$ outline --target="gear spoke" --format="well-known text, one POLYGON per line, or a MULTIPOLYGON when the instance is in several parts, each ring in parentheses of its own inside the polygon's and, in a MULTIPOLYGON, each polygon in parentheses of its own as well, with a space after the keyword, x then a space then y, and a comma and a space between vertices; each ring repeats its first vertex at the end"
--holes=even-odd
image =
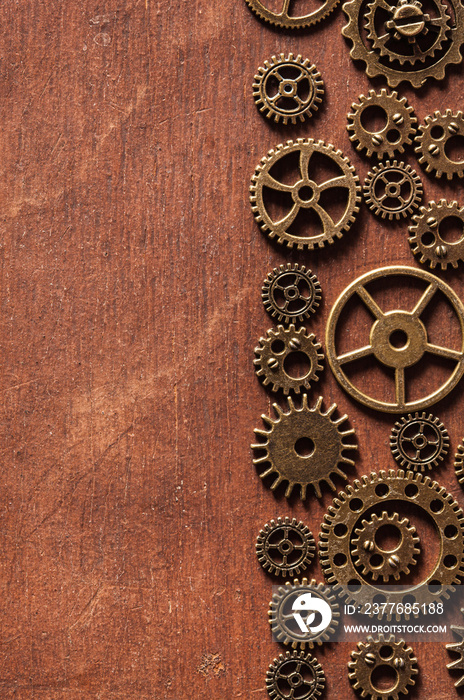
POLYGON ((262 185, 279 191, 291 193, 294 189, 296 185, 288 185, 276 180, 270 173, 266 173, 263 177, 262 185))
POLYGON ((458 362, 462 360, 462 351, 456 350, 435 345, 429 342, 426 346, 426 350, 432 354, 441 357, 452 360, 458 362))
POLYGON ((400 406, 404 406, 405 402, 405 375, 404 368, 397 368, 395 371, 395 397, 396 403, 400 406))
POLYGON ((344 175, 337 177, 328 180, 318 185, 319 192, 321 192, 334 187, 345 188, 349 188, 349 182, 348 178, 344 175))
POLYGON ((363 285, 359 285, 356 290, 357 294, 371 312, 375 317, 377 319, 381 319, 385 316, 383 312, 366 289, 363 285))
POLYGON ((288 12, 290 4, 290 0, 283 0, 283 5, 281 13, 282 17, 289 17, 288 12))
POLYGON ((435 282, 431 282, 422 295, 414 308, 411 313, 413 317, 417 318, 421 315, 432 298, 438 290, 438 286, 435 282))
POLYGON ((373 349, 371 345, 362 347, 356 350, 350 351, 341 355, 337 356, 337 360, 341 365, 357 360, 361 359, 370 355, 373 353, 373 349))
POLYGON ((309 149, 301 149, 300 153, 299 166, 300 171, 302 180, 306 182, 309 180, 309 163, 313 153, 313 149, 307 148, 309 149))
POLYGON ((332 219, 326 211, 320 204, 316 203, 317 204, 313 204, 311 208, 317 213, 321 221, 323 232, 326 233, 334 228, 334 223, 332 219))
POLYGON ((289 213, 282 219, 276 222, 277 225, 282 228, 288 228, 294 221, 300 210, 300 204, 295 203, 289 213))

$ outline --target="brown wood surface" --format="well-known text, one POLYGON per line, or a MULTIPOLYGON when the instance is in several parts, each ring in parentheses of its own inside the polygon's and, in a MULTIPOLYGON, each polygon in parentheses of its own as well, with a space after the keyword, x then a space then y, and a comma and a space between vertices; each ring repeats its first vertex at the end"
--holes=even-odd
MULTIPOLYGON (((265 700, 264 675, 269 663, 281 650, 271 638, 266 616, 273 580, 260 569, 254 553, 255 534, 269 517, 302 516, 315 534, 332 497, 326 488, 321 503, 312 494, 305 504, 274 495, 258 477, 248 448, 261 413, 270 411, 271 398, 254 376, 252 358, 257 339, 272 325, 261 304, 260 287, 269 269, 288 260, 306 263, 319 274, 325 303, 310 327, 322 341, 329 310, 340 291, 358 275, 382 264, 413 264, 404 223, 386 227, 363 206, 353 230, 333 246, 315 254, 293 254, 270 243, 254 223, 248 200, 249 179, 260 157, 283 139, 304 135, 323 139, 344 150, 363 179, 370 165, 350 148, 345 115, 352 101, 372 87, 361 68, 354 66, 340 32, 345 20, 340 9, 312 33, 284 34, 258 22, 242 0, 176 2, 30 2, 3 4, 1 12, 0 182, 2 227, 0 269, 2 487, 0 505, 1 579, 0 696, 19 700, 243 698, 265 700), (250 90, 257 66, 278 51, 301 53, 316 63, 326 82, 326 97, 319 115, 301 129, 275 128, 258 114, 250 90)), ((315 391, 347 412, 361 447, 351 477, 394 464, 387 444, 393 417, 369 412, 347 398, 327 369, 315 391)), ((455 698, 453 679, 444 666, 450 659, 442 644, 421 644, 414 647, 422 670, 412 698, 455 698)), ((419 92, 403 89, 421 119, 438 107, 459 108, 464 84, 458 67, 442 82, 419 92)), ((316 652, 327 673, 327 698, 354 698, 345 673, 351 645, 332 644, 316 652)), ((434 409, 449 429, 453 453, 462 434, 462 387, 434 409)), ((460 184, 441 183, 424 175, 425 199, 460 196, 460 184)), ((464 504, 454 473, 451 452, 437 478, 464 504)), ((462 271, 442 274, 462 296, 462 271)), ((322 573, 316 561, 307 573, 321 581, 322 573)))

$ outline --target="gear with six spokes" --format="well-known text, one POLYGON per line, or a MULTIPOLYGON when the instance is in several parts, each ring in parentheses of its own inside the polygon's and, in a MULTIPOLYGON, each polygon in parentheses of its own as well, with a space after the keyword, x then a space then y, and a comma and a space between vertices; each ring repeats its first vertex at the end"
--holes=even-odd
POLYGON ((363 190, 366 203, 375 215, 391 220, 394 218, 398 220, 411 214, 419 205, 423 193, 421 181, 416 172, 409 165, 393 160, 373 167, 366 177, 363 190))
POLYGON ((266 7, 265 0, 246 0, 247 4, 254 13, 261 19, 273 25, 286 29, 301 29, 310 27, 322 20, 333 11, 339 2, 339 0, 322 0, 322 4, 319 5, 314 9, 303 14, 296 15, 291 12, 291 0, 282 0, 282 7, 280 11, 275 10, 275 3, 271 3, 271 8, 266 7))
POLYGON ((272 661, 266 674, 266 688, 271 700, 312 700, 321 696, 325 686, 325 678, 322 667, 309 653, 295 651, 288 651, 272 661))
MULTIPOLYGON (((447 650, 458 654, 459 658, 448 664, 447 663, 447 668, 451 670, 458 670, 464 672, 464 628, 463 626, 459 626, 451 625, 451 630, 460 637, 460 641, 455 643, 446 645, 447 650)), ((456 688, 464 686, 464 673, 454 684, 456 688)), ((464 608, 461 608, 461 612, 464 613, 464 608)))
POLYGON ((427 206, 422 206, 419 213, 413 216, 413 222, 409 229, 409 242, 414 255, 419 255, 421 264, 427 262, 432 270, 439 265, 443 271, 450 265, 454 268, 458 268, 458 263, 464 260, 464 207, 460 207, 456 201, 448 202, 443 199, 437 203, 430 201, 427 206), (451 242, 445 239, 441 232, 446 229, 447 221, 454 224, 457 220, 461 220, 462 232, 460 237, 451 242))
POLYGON ((314 273, 303 265, 288 263, 270 271, 263 283, 262 292, 262 298, 265 309, 280 322, 287 324, 294 321, 302 322, 316 312, 320 304, 321 298, 321 287, 319 281, 314 273))
POLYGON ((460 158, 455 160, 451 157, 453 140, 464 138, 464 114, 460 111, 454 113, 449 108, 443 113, 436 111, 431 115, 425 117, 424 123, 419 126, 416 138, 416 145, 415 150, 418 155, 419 162, 427 172, 435 171, 435 177, 439 178, 445 175, 449 181, 455 176, 460 178, 464 177, 464 161, 460 158))
POLYGON ((299 574, 306 569, 314 557, 316 547, 312 533, 304 523, 287 517, 282 519, 280 517, 265 524, 263 528, 258 535, 256 545, 256 551, 259 562, 265 570, 276 575, 292 577, 299 574))
POLYGON ((390 446, 393 457, 404 469, 416 471, 423 471, 437 466, 445 457, 449 449, 449 438, 447 430, 441 421, 435 415, 417 412, 413 415, 408 414, 395 423, 392 429, 390 439, 390 446))

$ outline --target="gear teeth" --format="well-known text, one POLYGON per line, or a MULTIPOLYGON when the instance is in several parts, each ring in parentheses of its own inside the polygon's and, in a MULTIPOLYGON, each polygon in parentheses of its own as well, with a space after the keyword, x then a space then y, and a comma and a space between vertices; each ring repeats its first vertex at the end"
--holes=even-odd
POLYGON ((455 201, 448 202, 442 198, 438 203, 432 201, 425 207, 420 207, 420 214, 414 216, 412 224, 409 228, 409 236, 408 240, 413 254, 420 256, 420 262, 427 262, 430 268, 435 269, 438 265, 443 271, 450 265, 455 269, 459 263, 464 260, 464 207, 460 207, 455 201), (463 236, 453 243, 449 243, 440 236, 440 225, 447 217, 455 217, 462 220, 463 226, 463 236))
MULTIPOLYGON (((460 637, 460 642, 445 645, 447 650, 453 653, 457 653, 459 657, 447 665, 448 670, 457 670, 464 671, 464 627, 460 626, 453 626, 452 624, 451 628, 454 633, 460 637)), ((464 686, 464 672, 454 684, 456 688, 464 686)), ((464 613, 464 609, 462 608, 460 613, 464 613)))
POLYGON ((325 678, 322 667, 313 656, 302 651, 299 652, 295 650, 293 652, 287 651, 286 654, 280 654, 278 658, 274 658, 266 674, 266 689, 271 699, 281 700, 280 683, 281 678, 285 677, 287 670, 294 673, 295 665, 304 669, 304 677, 311 677, 311 698, 319 698, 323 692, 325 685, 325 678))
POLYGON ((378 166, 374 166, 365 179, 363 190, 366 203, 372 212, 383 219, 387 218, 390 220, 404 218, 411 214, 418 207, 423 195, 422 183, 416 172, 409 165, 395 160, 384 162, 378 166), (404 194, 404 184, 408 185, 409 191, 406 200, 404 194), (385 202, 393 202, 390 206, 385 202), (377 191, 380 183, 380 192, 377 191), (398 180, 398 175, 403 179, 398 180))

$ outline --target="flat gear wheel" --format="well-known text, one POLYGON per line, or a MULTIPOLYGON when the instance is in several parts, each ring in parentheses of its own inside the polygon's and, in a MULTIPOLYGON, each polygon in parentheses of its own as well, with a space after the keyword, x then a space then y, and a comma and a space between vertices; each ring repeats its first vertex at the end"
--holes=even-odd
POLYGON ((246 0, 249 7, 259 18, 276 26, 287 29, 298 29, 307 28, 319 22, 332 12, 338 4, 339 0, 323 0, 322 4, 315 9, 304 14, 295 16, 290 12, 291 8, 291 0, 282 0, 282 8, 280 13, 267 8, 264 0, 246 0))
POLYGON ((353 103, 347 117, 348 121, 347 129, 349 133, 349 137, 359 152, 365 150, 368 157, 374 155, 380 159, 387 155, 392 158, 395 152, 403 153, 406 145, 412 144, 417 128, 417 119, 413 114, 413 109, 408 105, 405 97, 399 98, 396 91, 389 93, 386 89, 382 89, 379 94, 371 89, 367 96, 362 95, 358 98, 358 102, 353 103), (364 124, 365 117, 373 108, 382 112, 383 125, 367 128, 364 124))
POLYGON ((265 386, 270 385, 273 393, 281 389, 286 396, 290 392, 299 393, 304 388, 309 390, 311 383, 319 381, 319 375, 323 368, 322 362, 324 358, 321 347, 313 333, 309 334, 303 326, 297 330, 293 324, 286 328, 280 324, 276 330, 269 329, 265 338, 260 338, 259 344, 254 351, 257 357, 254 361, 257 376, 262 379, 265 386), (292 372, 289 363, 298 355, 305 357, 307 367, 292 372))
POLYGON ((431 414, 417 412, 413 415, 404 416, 394 424, 390 438, 390 446, 393 457, 404 469, 422 472, 437 466, 445 457, 449 449, 449 437, 446 428, 438 418, 431 414))
MULTIPOLYGON (((459 658, 448 664, 447 663, 447 668, 451 670, 457 670, 464 672, 464 627, 451 625, 451 630, 460 637, 460 641, 455 643, 446 645, 447 650, 458 654, 459 658)), ((464 686, 464 673, 454 684, 456 688, 464 686)), ((464 613, 464 608, 461 608, 461 612, 464 613)))
POLYGON ((266 688, 270 697, 274 700, 312 700, 321 696, 325 686, 325 678, 322 667, 309 653, 295 651, 288 651, 272 661, 266 674, 266 688))
MULTIPOLYGON (((367 614, 374 616, 373 598, 378 602, 389 601, 383 617, 401 619, 402 615, 398 611, 398 604, 405 606, 413 600, 419 607, 448 598, 464 575, 464 516, 462 510, 450 494, 435 481, 419 473, 389 470, 364 476, 338 494, 325 517, 321 529, 319 547, 320 560, 327 583, 348 603, 365 609, 367 614), (383 509, 394 507, 396 511, 400 502, 407 511, 413 505, 432 520, 439 540, 438 556, 422 582, 408 587, 392 588, 386 591, 365 580, 355 566, 351 556, 351 541, 361 519, 367 516, 373 507, 381 504, 383 509)), ((414 613, 405 612, 403 617, 407 619, 414 613)), ((383 615, 380 609, 379 618, 383 615)))
POLYGON ((347 420, 346 414, 335 420, 331 418, 337 407, 333 403, 326 412, 322 411, 322 397, 318 398, 314 407, 309 408, 307 394, 303 394, 301 408, 296 408, 291 398, 287 398, 289 412, 284 412, 277 403, 272 405, 277 416, 274 420, 265 415, 261 416, 268 430, 255 429, 255 435, 263 441, 250 445, 262 455, 252 460, 255 465, 269 464, 260 477, 264 478, 275 473, 276 477, 270 488, 274 490, 283 482, 289 482, 284 495, 289 498, 295 486, 299 486, 301 499, 306 499, 308 485, 312 485, 318 499, 322 496, 320 485, 325 481, 333 491, 335 486, 331 478, 332 474, 336 474, 346 480, 346 474, 340 469, 339 464, 354 465, 354 461, 344 454, 345 450, 356 450, 358 445, 344 442, 354 434, 354 429, 340 430, 341 425, 347 420))
POLYGON ((321 286, 315 274, 303 265, 288 263, 270 271, 263 283, 262 292, 262 299, 266 311, 280 322, 287 324, 294 321, 302 322, 316 312, 320 304, 321 298, 321 286))
POLYGON ((259 562, 265 570, 276 575, 292 577, 299 574, 306 569, 314 557, 316 548, 312 533, 304 523, 287 517, 283 519, 280 517, 265 524, 263 528, 258 535, 256 545, 256 551, 259 562))
POLYGON ((333 636, 338 626, 340 614, 338 601, 330 588, 321 583, 304 578, 300 581, 296 579, 292 583, 288 581, 275 591, 269 604, 269 621, 273 635, 279 642, 285 645, 290 645, 295 649, 310 649, 327 641, 333 636), (295 601, 303 595, 308 598, 320 600, 331 608, 331 620, 328 626, 322 626, 319 613, 315 613, 316 607, 304 617, 302 613, 301 618, 308 631, 303 631, 295 618, 295 610, 305 611, 305 607, 300 608, 294 607, 295 601), (313 631, 309 628, 314 624, 313 631))
POLYGON ((348 664, 349 671, 348 676, 354 688, 359 691, 363 698, 368 697, 372 700, 399 700, 399 694, 408 694, 408 687, 416 685, 414 676, 418 675, 417 660, 411 648, 406 646, 403 640, 396 641, 393 635, 385 637, 380 633, 377 638, 368 637, 365 643, 359 642, 356 649, 351 654, 352 659, 348 664), (375 686, 372 680, 372 675, 376 668, 388 666, 395 672, 396 678, 394 685, 386 690, 382 690, 375 686))
POLYGON ((264 62, 264 67, 259 67, 253 83, 253 96, 260 111, 268 118, 277 122, 296 124, 298 120, 302 122, 311 117, 318 109, 324 94, 324 84, 321 75, 315 66, 307 58, 303 59, 300 54, 295 58, 291 52, 287 57, 282 53, 264 62))
POLYGON ((461 486, 464 488, 464 438, 463 440, 457 449, 454 460, 454 466, 457 479, 461 486))
POLYGON ((439 178, 445 175, 449 181, 455 176, 460 178, 464 177, 464 163, 461 159, 456 161, 449 157, 450 140, 457 136, 464 138, 464 117, 461 111, 454 113, 448 108, 444 113, 437 111, 425 118, 424 123, 419 126, 416 138, 416 145, 415 150, 418 155, 419 162, 427 172, 435 171, 435 177, 439 178))
POLYGON ((443 271, 450 265, 454 268, 458 268, 458 263, 464 261, 464 207, 460 207, 456 201, 448 202, 443 199, 436 203, 432 201, 426 206, 421 207, 419 213, 413 216, 413 223, 409 228, 409 241, 413 254, 418 256, 421 263, 427 262, 432 270, 439 265, 443 271), (446 220, 450 221, 460 219, 462 223, 462 234, 456 241, 449 242, 443 238, 439 231, 446 225, 446 220))
POLYGON ((387 218, 391 220, 409 216, 419 205, 423 193, 421 181, 416 172, 408 165, 395 160, 386 162, 378 166, 374 166, 367 176, 364 183, 364 196, 367 204, 374 214, 384 219, 387 218))
POLYGON ((355 527, 354 536, 351 543, 351 553, 355 566, 360 568, 363 575, 369 574, 373 581, 382 578, 385 583, 392 578, 399 580, 401 573, 410 574, 410 565, 415 565, 420 551, 418 545, 420 541, 415 529, 406 517, 401 518, 396 511, 390 515, 384 510, 379 517, 374 512, 369 520, 362 519, 360 527, 355 527), (398 534, 398 541, 396 546, 385 548, 378 543, 379 531, 387 527, 398 534))
POLYGON ((341 238, 355 220, 355 214, 359 211, 360 193, 359 179, 346 157, 332 146, 312 139, 298 139, 277 146, 262 159, 253 176, 250 188, 250 199, 253 213, 262 230, 272 239, 291 248, 295 246, 299 249, 321 247, 337 238, 341 238), (291 154, 298 154, 299 172, 293 184, 287 184, 281 181, 274 167, 282 164, 284 158, 291 154), (339 174, 317 183, 317 170, 312 168, 311 159, 314 154, 328 158, 339 174), (269 211, 265 196, 270 191, 286 199, 286 214, 275 220, 269 211), (334 220, 328 211, 333 203, 332 189, 338 194, 343 193, 343 213, 334 220), (311 213, 311 223, 304 232, 292 233, 290 229, 297 219, 301 224, 306 223, 304 212, 311 213))

